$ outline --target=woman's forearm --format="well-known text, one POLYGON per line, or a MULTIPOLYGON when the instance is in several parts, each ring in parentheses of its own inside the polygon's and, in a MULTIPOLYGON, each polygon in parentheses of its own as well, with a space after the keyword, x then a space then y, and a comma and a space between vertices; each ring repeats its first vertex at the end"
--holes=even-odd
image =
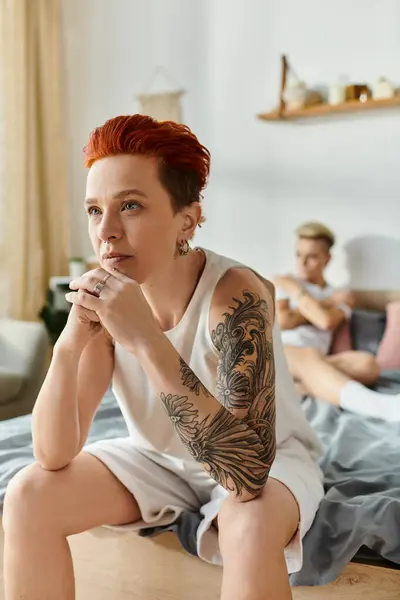
POLYGON ((156 389, 183 444, 197 461, 202 463, 206 471, 238 501, 248 501, 259 495, 266 482, 271 465, 265 455, 272 455, 266 451, 258 434, 245 421, 238 418, 223 406, 202 384, 185 362, 165 335, 161 334, 150 343, 135 353, 156 389))
POLYGON ((284 309, 278 310, 278 320, 282 331, 287 330, 294 329, 302 325, 309 324, 311 323, 296 309, 288 309, 284 309))
POLYGON ((79 346, 69 347, 61 345, 55 346, 52 361, 32 413, 32 434, 34 455, 43 468, 55 470, 67 465, 75 456, 79 448, 80 435, 77 390, 78 367, 81 354, 83 349, 79 346))
POLYGON ((330 317, 331 307, 324 301, 321 302, 311 296, 311 295, 304 291, 298 298, 298 310, 310 323, 319 328, 324 330, 329 329, 330 323, 330 317))

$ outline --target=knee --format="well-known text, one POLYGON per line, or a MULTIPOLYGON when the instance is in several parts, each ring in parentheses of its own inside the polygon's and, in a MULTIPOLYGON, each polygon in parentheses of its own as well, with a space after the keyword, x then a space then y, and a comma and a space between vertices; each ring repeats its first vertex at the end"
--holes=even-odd
POLYGON ((247 543, 254 544, 254 536, 256 535, 258 519, 254 505, 258 499, 255 499, 245 503, 240 503, 228 498, 224 503, 218 515, 219 544, 222 557, 225 562, 228 554, 234 553, 236 548, 240 548, 242 553, 245 553, 247 543))
POLYGON ((221 554, 223 558, 230 554, 235 554, 238 550, 244 558, 248 554, 253 554, 255 549, 265 552, 272 553, 276 552, 281 553, 285 548, 287 541, 284 536, 280 536, 269 520, 269 516, 265 511, 265 507, 260 497, 245 503, 239 503, 229 498, 224 503, 218 516, 219 542, 221 554))
POLYGON ((257 527, 257 522, 261 515, 257 515, 258 502, 258 498, 247 502, 238 502, 229 497, 222 506, 218 516, 218 527, 220 537, 226 539, 231 537, 237 540, 245 539, 252 529, 257 527))
POLYGON ((24 468, 15 475, 8 485, 5 496, 2 521, 4 530, 7 535, 11 530, 15 532, 17 527, 27 532, 34 527, 39 528, 41 524, 42 517, 48 519, 51 512, 51 491, 52 480, 56 473, 48 472, 44 470, 37 462, 24 468))
POLYGON ((310 347, 286 347, 285 350, 287 360, 290 368, 295 375, 302 372, 306 364, 312 366, 316 364, 320 361, 324 359, 324 355, 316 348, 310 347))
POLYGON ((375 383, 379 376, 380 372, 380 368, 375 356, 367 352, 360 352, 359 357, 360 382, 369 385, 375 383))
POLYGON ((259 498, 240 504, 229 497, 222 506, 218 517, 219 539, 221 554, 224 561, 228 557, 237 558, 237 553, 249 559, 259 552, 265 555, 280 556, 298 528, 300 515, 298 505, 294 497, 287 487, 273 478, 269 478, 259 498))

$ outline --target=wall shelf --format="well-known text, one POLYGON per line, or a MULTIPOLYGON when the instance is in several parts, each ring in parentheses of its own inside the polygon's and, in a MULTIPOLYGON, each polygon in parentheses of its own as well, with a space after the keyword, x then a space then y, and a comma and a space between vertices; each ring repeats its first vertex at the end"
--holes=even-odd
POLYGON ((370 99, 364 101, 358 100, 349 100, 343 103, 336 105, 332 105, 325 103, 314 104, 314 105, 296 110, 287 110, 285 104, 285 93, 289 68, 289 62, 284 54, 281 58, 281 81, 279 99, 279 104, 276 110, 266 113, 262 113, 258 115, 259 119, 267 121, 284 121, 315 117, 328 117, 335 114, 361 112, 373 109, 380 109, 400 107, 400 92, 391 98, 378 100, 370 99))
POLYGON ((332 106, 328 104, 318 104, 310 107, 292 111, 283 110, 282 112, 277 110, 267 113, 258 114, 258 118, 269 121, 276 121, 295 120, 304 118, 328 116, 340 113, 360 112, 372 109, 381 109, 393 107, 400 107, 400 95, 397 95, 392 98, 379 100, 370 99, 364 102, 357 100, 348 101, 341 104, 332 106))

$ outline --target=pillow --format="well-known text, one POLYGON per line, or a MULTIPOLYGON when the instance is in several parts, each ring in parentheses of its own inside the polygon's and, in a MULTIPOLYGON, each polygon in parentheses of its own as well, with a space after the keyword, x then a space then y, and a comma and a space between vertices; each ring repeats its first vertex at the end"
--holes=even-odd
POLYGON ((386 313, 381 311, 356 309, 353 312, 350 325, 352 344, 353 350, 365 351, 376 355, 385 331, 386 321, 386 313))
POLYGON ((379 346, 377 354, 377 360, 381 369, 400 369, 400 302, 397 301, 388 303, 386 313, 386 326, 382 341, 379 346))
POLYGON ((350 322, 347 318, 334 332, 331 346, 330 350, 330 354, 335 354, 347 351, 352 350, 352 343, 350 326, 350 322))

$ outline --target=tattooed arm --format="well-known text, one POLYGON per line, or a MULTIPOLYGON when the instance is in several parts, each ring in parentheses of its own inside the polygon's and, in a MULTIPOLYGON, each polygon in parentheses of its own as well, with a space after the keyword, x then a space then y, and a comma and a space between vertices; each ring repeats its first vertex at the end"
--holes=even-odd
POLYGON ((212 396, 181 357, 166 336, 161 335, 139 353, 139 360, 156 388, 180 439, 195 459, 203 464, 206 471, 238 501, 248 501, 258 496, 265 484, 275 455, 275 375, 272 338, 273 301, 267 289, 251 271, 243 269, 231 269, 220 282, 215 292, 210 312, 210 331, 213 342, 220 354, 216 386, 216 397, 212 396))

